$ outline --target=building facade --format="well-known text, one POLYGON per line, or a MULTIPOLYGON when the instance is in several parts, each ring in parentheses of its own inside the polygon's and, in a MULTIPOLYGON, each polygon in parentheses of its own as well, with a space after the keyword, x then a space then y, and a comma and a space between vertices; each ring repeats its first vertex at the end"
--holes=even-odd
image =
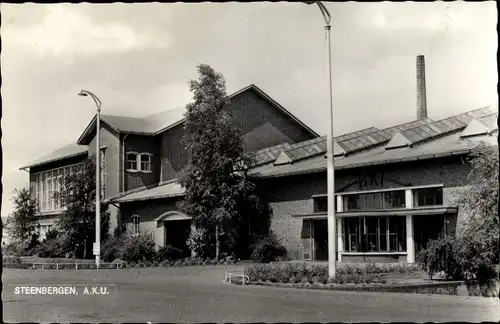
MULTIPOLYGON (((466 160, 467 155, 479 142, 497 143, 498 129, 496 121, 498 113, 487 107, 434 121, 421 113, 417 120, 383 129, 373 127, 338 136, 334 140, 337 231, 337 260, 343 262, 375 261, 380 262, 415 262, 415 255, 443 231, 452 234, 459 230, 463 217, 457 202, 461 190, 467 186, 470 167, 466 160)), ((256 86, 252 85, 231 95, 228 109, 242 131, 245 152, 254 156, 257 161, 249 175, 273 209, 272 229, 283 242, 295 260, 326 260, 328 242, 326 222, 327 208, 326 155, 326 140, 301 122, 256 86)), ((101 115, 101 151, 102 185, 105 199, 111 203, 111 230, 123 223, 130 234, 146 230, 153 235, 157 246, 174 245, 187 251, 186 240, 192 228, 191 216, 177 210, 177 203, 183 196, 184 190, 175 180, 188 161, 182 142, 185 107, 142 118, 101 115)), ((78 172, 78 167, 88 155, 95 154, 95 117, 77 141, 23 168, 29 171, 31 185, 40 204, 39 221, 47 231, 62 210, 50 197, 59 187, 60 178, 69 172, 78 172)))

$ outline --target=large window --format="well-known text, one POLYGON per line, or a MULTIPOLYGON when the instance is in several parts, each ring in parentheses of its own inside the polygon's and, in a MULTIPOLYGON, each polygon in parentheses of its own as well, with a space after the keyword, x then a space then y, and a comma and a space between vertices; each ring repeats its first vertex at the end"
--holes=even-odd
POLYGON ((347 252, 406 252, 406 221, 405 217, 395 216, 390 217, 348 217, 343 219, 343 229, 344 251, 347 252))
POLYGON ((152 172, 152 154, 148 153, 144 153, 128 152, 126 160, 126 170, 132 172, 143 172, 147 173, 152 172))
POLYGON ((414 207, 424 206, 443 205, 443 189, 440 187, 433 187, 435 188, 414 189, 413 191, 414 207))
POLYGON ((72 174, 80 172, 81 165, 75 165, 56 169, 35 174, 35 182, 34 186, 35 194, 38 204, 38 211, 43 212, 58 211, 62 210, 62 206, 54 197, 55 193, 60 192, 63 188, 63 182, 66 175, 72 174))
POLYGON ((344 211, 351 210, 363 210, 378 209, 401 208, 405 207, 405 190, 398 190, 396 191, 378 192, 374 193, 352 194, 347 194, 343 196, 344 211))

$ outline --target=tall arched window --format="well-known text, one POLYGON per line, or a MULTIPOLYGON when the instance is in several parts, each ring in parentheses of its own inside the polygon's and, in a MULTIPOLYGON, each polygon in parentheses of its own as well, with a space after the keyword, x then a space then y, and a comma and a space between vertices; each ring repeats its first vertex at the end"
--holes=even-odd
POLYGON ((132 216, 133 226, 133 233, 134 235, 138 235, 140 230, 140 219, 139 215, 134 215, 132 216))

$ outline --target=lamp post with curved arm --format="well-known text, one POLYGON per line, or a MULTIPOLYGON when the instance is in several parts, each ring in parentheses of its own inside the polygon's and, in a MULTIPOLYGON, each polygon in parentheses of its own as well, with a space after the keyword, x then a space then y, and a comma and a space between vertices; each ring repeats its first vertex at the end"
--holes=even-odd
POLYGON ((95 103, 97 108, 96 123, 96 210, 95 235, 96 237, 94 245, 94 252, 96 263, 97 269, 99 269, 100 257, 100 188, 100 148, 100 112, 101 102, 98 97, 91 92, 86 90, 82 90, 78 95, 83 96, 88 96, 92 98, 95 103))
POLYGON ((336 274, 336 237, 335 200, 335 188, 334 184, 335 180, 334 169, 334 144, 333 146, 334 134, 333 107, 332 80, 331 63, 331 49, 330 34, 331 24, 330 26, 331 16, 326 7, 319 1, 304 1, 307 5, 317 4, 323 16, 325 23, 325 33, 327 49, 327 69, 329 93, 329 131, 327 137, 327 188, 328 200, 327 217, 328 239, 328 253, 329 275, 330 277, 334 278, 336 274))

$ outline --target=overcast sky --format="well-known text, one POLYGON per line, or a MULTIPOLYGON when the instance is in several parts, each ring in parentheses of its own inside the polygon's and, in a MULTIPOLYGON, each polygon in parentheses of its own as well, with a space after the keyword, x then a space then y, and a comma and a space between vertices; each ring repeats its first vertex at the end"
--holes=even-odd
MULTIPOLYGON (((205 62, 224 75, 229 93, 254 83, 320 134, 327 134, 327 87, 325 83, 325 43, 322 17, 317 7, 296 3, 255 3, 152 4, 63 4, 59 5, 1 4, 2 20, 2 48, 1 59, 3 111, 2 125, 3 167, 2 217, 10 213, 12 191, 28 184, 28 174, 18 168, 65 144, 75 142, 94 114, 92 101, 75 95, 83 88, 91 90, 101 98, 103 113, 130 116, 142 116, 183 105, 192 100, 187 81, 196 77, 196 64, 205 62)), ((497 17, 496 2, 483 2, 325 3, 332 15, 332 43, 333 89, 337 135, 369 126, 384 127, 416 119, 416 100, 415 61, 417 55, 424 54, 426 59, 428 113, 430 118, 441 118, 491 104, 497 108, 497 17)))

